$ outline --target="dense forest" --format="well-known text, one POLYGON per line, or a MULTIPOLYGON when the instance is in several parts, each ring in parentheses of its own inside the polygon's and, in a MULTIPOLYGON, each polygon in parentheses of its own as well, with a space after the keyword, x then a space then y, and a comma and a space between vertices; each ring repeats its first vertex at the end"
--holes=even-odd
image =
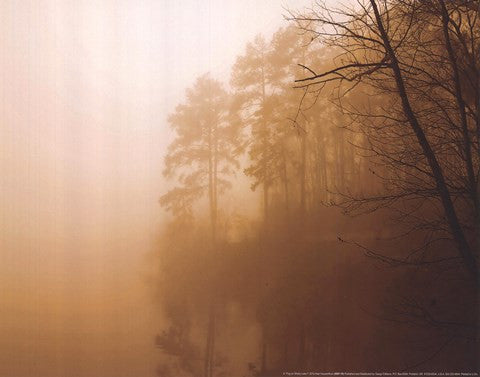
POLYGON ((168 120, 174 136, 164 160, 164 173, 172 188, 161 196, 160 204, 169 214, 169 225, 162 231, 157 295, 166 321, 162 332, 154 339, 159 352, 159 377, 279 376, 286 372, 473 372, 478 370, 478 269, 480 194, 480 10, 478 1, 359 0, 350 6, 334 7, 318 2, 310 9, 286 10, 285 25, 270 37, 258 36, 244 47, 231 69, 229 82, 221 82, 207 73, 196 79, 168 120))

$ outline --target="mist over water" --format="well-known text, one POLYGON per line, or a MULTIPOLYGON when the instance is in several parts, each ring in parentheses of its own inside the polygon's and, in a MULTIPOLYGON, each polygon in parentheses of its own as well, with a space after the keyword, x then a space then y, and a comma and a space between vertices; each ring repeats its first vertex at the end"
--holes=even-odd
MULTIPOLYGON (((154 288, 158 273, 158 239, 165 216, 157 201, 167 186, 161 174, 165 149, 170 136, 165 117, 183 96, 184 89, 198 73, 212 70, 222 76, 238 51, 237 47, 264 28, 254 20, 245 21, 254 1, 241 12, 240 4, 229 2, 111 1, 3 1, 0 6, 0 96, 0 166, 1 172, 0 203, 0 375, 12 377, 51 376, 154 376, 159 354, 153 340, 162 323, 154 288), (203 30, 193 34, 191 29, 203 30)), ((262 5, 258 17, 267 17, 265 31, 270 31, 281 23, 281 3, 271 0, 262 5)))

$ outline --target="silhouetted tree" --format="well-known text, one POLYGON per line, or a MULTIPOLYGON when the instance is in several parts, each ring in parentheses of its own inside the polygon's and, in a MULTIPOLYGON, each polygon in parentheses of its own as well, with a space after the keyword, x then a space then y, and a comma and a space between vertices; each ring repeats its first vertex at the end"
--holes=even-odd
MULTIPOLYGON (((470 112, 471 120, 466 120, 465 104, 462 96, 458 70, 452 62, 456 60, 452 52, 445 54, 439 51, 439 47, 449 52, 447 35, 453 34, 447 24, 451 23, 444 1, 429 2, 423 6, 414 1, 358 1, 358 9, 330 10, 324 6, 314 14, 298 15, 294 17, 301 27, 310 30, 327 44, 344 50, 337 58, 339 64, 331 70, 312 74, 296 81, 306 86, 315 86, 334 81, 350 84, 348 90, 362 81, 389 95, 389 110, 379 106, 363 117, 369 119, 382 118, 383 124, 374 123, 383 140, 376 139, 372 144, 373 151, 389 162, 394 168, 403 172, 402 178, 411 177, 412 181, 403 179, 397 187, 400 191, 378 199, 388 201, 409 197, 425 200, 438 200, 442 207, 448 228, 467 269, 476 280, 478 275, 474 246, 469 241, 467 219, 461 219, 460 213, 464 204, 473 209, 477 207, 478 156, 474 159, 470 151, 472 143, 477 146, 478 140, 473 131, 476 112, 470 112), (441 77, 426 66, 434 64, 435 68, 441 63, 451 67, 441 77), (438 40, 439 35, 432 31, 434 27, 443 29, 444 40, 438 40), (445 102, 447 96, 458 101, 455 107, 445 102), (466 173, 460 180, 452 174, 454 171, 466 173), (437 24, 432 22, 437 11, 437 24), (409 186, 401 182, 414 183, 409 186)), ((467 38, 473 48, 477 48, 475 35, 461 32, 457 35, 460 45, 462 39, 467 38)), ((456 3, 449 12, 460 12, 462 7, 456 3)))
MULTIPOLYGON (((393 265, 433 266, 459 260, 470 275, 472 284, 464 291, 478 290, 478 214, 480 158, 477 152, 480 140, 478 135, 479 61, 471 58, 480 52, 478 20, 478 9, 473 9, 470 2, 375 0, 364 1, 358 0, 351 7, 333 8, 321 3, 309 13, 292 14, 292 18, 300 28, 338 53, 333 60, 336 66, 322 71, 311 65, 309 74, 295 80, 298 86, 304 88, 323 88, 336 83, 338 90, 339 106, 350 115, 362 130, 368 142, 365 149, 376 159, 384 164, 386 169, 376 173, 385 183, 386 192, 375 196, 346 196, 342 206, 348 211, 374 211, 379 208, 388 208, 398 213, 397 220, 407 226, 404 236, 414 239, 413 232, 419 232, 426 238, 419 248, 407 248, 408 254, 405 258, 390 256, 365 248, 367 254, 393 265), (367 86, 371 100, 361 109, 348 97, 362 86, 367 86), (440 245, 450 239, 456 245, 456 253, 440 245)), ((406 300, 403 305, 404 311, 416 316, 422 309, 426 319, 431 311, 419 307, 418 302, 406 300)), ((476 301, 476 293, 465 295, 476 301)), ((469 323, 464 323, 470 329, 476 327, 469 323)), ((445 321, 443 328, 452 328, 445 321)), ((468 314, 469 321, 477 316, 468 314)))

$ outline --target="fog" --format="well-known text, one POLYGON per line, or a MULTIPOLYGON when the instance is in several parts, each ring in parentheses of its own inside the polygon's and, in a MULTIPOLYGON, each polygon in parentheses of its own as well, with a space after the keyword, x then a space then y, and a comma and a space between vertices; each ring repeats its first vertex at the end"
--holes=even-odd
MULTIPOLYGON (((398 131, 402 112, 390 76, 370 78, 371 72, 364 72, 358 90, 339 95, 339 87, 321 81, 322 95, 315 86, 295 89, 295 80, 345 63, 336 43, 322 40, 300 16, 311 11, 311 1, 172 1, 168 0, 30 1, 4 0, 0 4, 0 375, 10 377, 117 376, 276 376, 287 371, 474 371, 478 344, 475 340, 477 293, 457 257, 458 235, 442 211, 444 198, 430 193, 435 173, 422 175, 429 165, 413 138, 415 132, 398 131), (383 110, 394 124, 388 129, 373 112, 383 110), (387 301, 406 309, 389 311, 387 301), (411 292, 419 293, 412 302, 406 298, 411 292), (422 298, 433 312, 423 311, 422 298), (411 171, 412 164, 420 166, 420 173, 411 171), (374 193, 378 202, 364 199, 374 193), (336 100, 346 98, 352 106, 336 100), (394 201, 384 192, 397 195, 394 201)), ((459 220, 476 259, 478 251, 470 196, 450 187, 465 187, 464 161, 436 142, 440 131, 423 126, 443 169, 459 220)), ((457 130, 440 116, 418 112, 421 125, 434 121, 457 130)), ((471 132, 472 151, 480 144, 474 130, 474 115, 466 114, 465 125, 471 132)), ((414 106, 431 101, 408 87, 414 106)), ((453 113, 442 93, 432 105, 453 113)), ((371 59, 376 50, 363 46, 368 53, 346 55, 371 59)), ((475 95, 465 88, 464 101, 473 107, 475 95)), ((474 152, 472 166, 478 169, 479 155, 474 152)), ((451 137, 452 150, 463 142, 451 137)), ((328 8, 341 2, 327 1, 328 8)))
POLYGON ((258 32, 270 32, 282 22, 280 2, 247 3, 211 1, 207 2, 143 1, 1 1, 0 76, 1 87, 0 122, 1 209, 0 258, 0 375, 5 376, 153 376, 159 354, 153 345, 153 337, 160 325, 151 287, 153 255, 162 222, 162 211, 157 201, 165 186, 161 173, 165 148, 169 135, 166 117, 183 95, 185 88, 199 72, 211 71, 222 76, 233 61, 239 47, 258 32))

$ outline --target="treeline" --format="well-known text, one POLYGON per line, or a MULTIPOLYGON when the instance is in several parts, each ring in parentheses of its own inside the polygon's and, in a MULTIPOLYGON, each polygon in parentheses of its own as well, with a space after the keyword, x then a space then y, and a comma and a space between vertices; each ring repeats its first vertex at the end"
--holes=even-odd
POLYGON ((358 189, 361 184, 359 178, 368 171, 368 162, 355 154, 354 147, 355 143, 361 144, 363 139, 348 129, 351 119, 342 115, 328 97, 309 97, 303 102, 308 91, 294 89, 294 80, 307 70, 300 66, 327 54, 328 49, 320 48, 315 51, 295 26, 276 31, 268 44, 261 35, 246 46, 244 54, 238 57, 232 71, 229 85, 223 84, 208 74, 199 77, 193 86, 187 90, 185 103, 179 105, 169 119, 172 128, 178 137, 170 146, 165 161, 165 175, 169 178, 177 175, 179 185, 161 198, 162 204, 176 216, 185 218, 191 214, 192 204, 208 190, 208 199, 215 207, 218 195, 229 189, 231 175, 244 174, 250 179, 252 189, 260 192, 264 217, 268 220, 269 212, 282 209, 287 216, 314 208, 333 199, 337 193, 350 188, 358 189), (310 108, 307 112, 301 106, 310 108))
MULTIPOLYGON (((165 158, 165 176, 176 183, 159 201, 173 215, 162 239, 160 298, 169 325, 155 340, 162 353, 160 376, 243 376, 274 375, 286 371, 398 370, 411 368, 475 370, 477 320, 480 127, 480 49, 479 12, 473 1, 369 1, 338 10, 319 5, 310 11, 290 14, 291 25, 276 32, 269 41, 259 36, 249 43, 232 68, 230 82, 224 84, 207 74, 198 78, 168 120, 175 137, 165 158), (229 212, 222 203, 246 179, 259 198, 259 216, 252 218, 229 212), (435 358, 450 345, 449 358, 435 358), (412 336, 418 348, 400 342, 412 336)), ((241 203, 242 195, 232 199, 241 203)))

